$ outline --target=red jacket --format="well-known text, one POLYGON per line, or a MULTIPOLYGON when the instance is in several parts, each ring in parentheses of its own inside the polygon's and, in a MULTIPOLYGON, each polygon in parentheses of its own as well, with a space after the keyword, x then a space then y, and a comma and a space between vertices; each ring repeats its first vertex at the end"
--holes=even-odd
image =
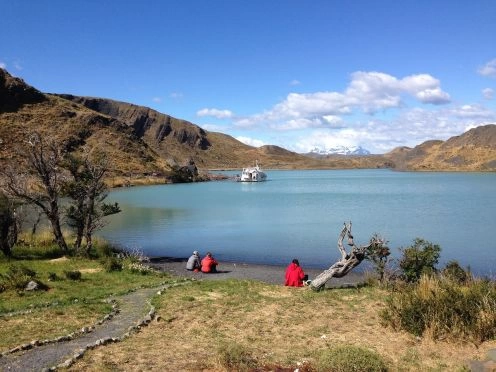
POLYGON ((285 276, 285 286, 289 286, 302 287, 303 285, 304 272, 303 272, 302 268, 294 263, 291 263, 287 268, 285 276))
POLYGON ((205 273, 208 273, 212 271, 212 269, 215 269, 218 264, 218 263, 214 258, 210 256, 207 256, 203 258, 201 262, 201 271, 205 273))

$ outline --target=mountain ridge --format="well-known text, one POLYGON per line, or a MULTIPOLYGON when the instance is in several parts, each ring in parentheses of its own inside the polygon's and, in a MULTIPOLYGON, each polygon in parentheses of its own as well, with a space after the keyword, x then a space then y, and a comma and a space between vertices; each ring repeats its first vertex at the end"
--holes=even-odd
POLYGON ((27 84, 21 79, 13 77, 5 70, 0 68, 0 165, 12 159, 15 147, 21 146, 26 134, 35 130, 53 138, 64 139, 76 151, 83 146, 102 149, 108 152, 113 161, 112 174, 129 177, 135 177, 152 174, 163 174, 169 171, 174 164, 182 164, 192 161, 201 169, 239 169, 258 161, 266 169, 334 169, 357 168, 390 168, 401 170, 434 171, 496 171, 496 125, 492 124, 477 127, 445 141, 434 140, 425 142, 412 148, 399 147, 384 155, 323 155, 317 157, 296 153, 275 145, 267 145, 256 148, 245 144, 224 133, 208 131, 193 123, 164 114, 150 108, 103 98, 43 93, 27 84))

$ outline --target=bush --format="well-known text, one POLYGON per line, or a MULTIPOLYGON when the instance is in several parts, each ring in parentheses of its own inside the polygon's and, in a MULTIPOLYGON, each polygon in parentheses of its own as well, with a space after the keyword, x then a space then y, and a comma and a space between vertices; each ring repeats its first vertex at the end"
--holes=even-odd
POLYGON ((387 371, 388 369, 386 364, 382 357, 376 352, 361 347, 353 346, 338 346, 323 351, 317 358, 317 371, 347 372, 351 371, 362 372, 387 371))
POLYGON ((235 343, 229 344, 224 344, 219 347, 217 351, 218 353, 218 360, 220 365, 229 371, 246 371, 253 370, 257 365, 256 361, 249 351, 240 345, 235 343))
POLYGON ((0 286, 6 290, 10 289, 15 290, 22 290, 26 287, 27 283, 33 279, 36 275, 36 272, 22 265, 13 264, 9 266, 7 273, 0 275, 0 286))
POLYGON ((438 262, 441 249, 439 245, 433 244, 417 237, 414 241, 413 245, 407 248, 401 249, 402 257, 400 260, 399 265, 403 273, 405 280, 409 282, 417 282, 423 274, 427 274, 428 275, 436 272, 435 266, 438 262))
POLYGON ((81 280, 82 275, 80 271, 76 270, 72 271, 64 271, 64 275, 65 275, 67 279, 76 281, 81 280))
POLYGON ((476 280, 470 281, 465 284, 460 284, 447 278, 430 278, 424 275, 418 283, 405 285, 398 291, 392 293, 386 302, 386 307, 380 315, 385 325, 389 325, 398 330, 402 329, 418 336, 427 335, 434 339, 466 340, 478 343, 496 337, 496 283, 485 280, 476 280))
POLYGON ((469 270, 465 270, 461 267, 457 261, 451 261, 446 264, 446 265, 444 269, 442 270, 442 274, 446 277, 460 284, 466 283, 469 279, 471 276, 469 270))
POLYGON ((121 271, 123 267, 122 260, 116 257, 106 257, 102 262, 102 264, 106 272, 121 271))

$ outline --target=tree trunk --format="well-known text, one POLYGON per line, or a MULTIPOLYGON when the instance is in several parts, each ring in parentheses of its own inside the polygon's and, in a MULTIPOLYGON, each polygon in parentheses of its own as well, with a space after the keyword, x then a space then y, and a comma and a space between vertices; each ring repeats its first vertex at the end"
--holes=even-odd
POLYGON ((339 278, 343 277, 349 273, 354 268, 360 264, 366 258, 366 251, 370 244, 359 247, 355 245, 353 237, 351 233, 351 222, 348 224, 345 223, 343 229, 339 235, 337 244, 338 248, 341 253, 341 259, 335 263, 326 270, 313 279, 310 286, 313 290, 320 290, 324 288, 327 281, 334 277, 339 278), (348 245, 352 248, 349 254, 346 251, 343 245, 343 241, 346 235, 348 238, 348 245))

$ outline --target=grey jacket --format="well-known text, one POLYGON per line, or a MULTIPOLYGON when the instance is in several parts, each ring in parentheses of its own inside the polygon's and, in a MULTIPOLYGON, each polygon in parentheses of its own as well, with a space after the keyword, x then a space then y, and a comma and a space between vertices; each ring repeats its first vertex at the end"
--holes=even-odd
POLYGON ((186 265, 186 269, 189 270, 200 269, 201 265, 200 257, 197 255, 192 255, 188 260, 186 265))

